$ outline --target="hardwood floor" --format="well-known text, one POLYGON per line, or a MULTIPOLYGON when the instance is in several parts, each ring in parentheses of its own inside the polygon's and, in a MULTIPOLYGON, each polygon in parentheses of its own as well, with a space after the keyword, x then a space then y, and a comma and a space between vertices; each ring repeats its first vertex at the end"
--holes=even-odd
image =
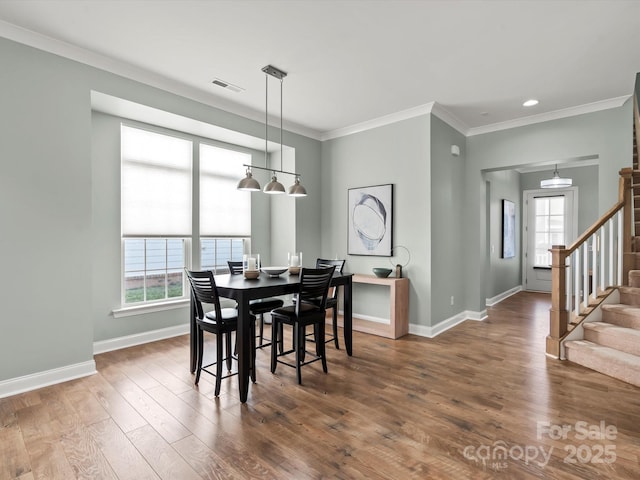
MULTIPOLYGON (((236 378, 223 380, 221 397, 213 398, 213 377, 203 374, 199 389, 193 386, 193 377, 188 371, 188 337, 184 336, 95 356, 99 374, 0 400, 0 479, 147 479, 317 478, 424 479, 547 478, 566 479, 640 479, 640 389, 575 365, 547 358, 544 352, 548 323, 549 295, 520 292, 489 309, 489 318, 483 322, 468 321, 431 339, 408 335, 396 341, 354 332, 354 357, 328 346, 328 375, 323 374, 319 363, 303 368, 303 386, 296 385, 295 370, 280 365, 275 376, 269 372, 269 348, 257 352, 258 383, 250 386, 248 403, 239 404, 236 378), (590 429, 590 438, 582 438, 585 429, 590 429)), ((205 347, 206 356, 213 354, 212 342, 205 347)))

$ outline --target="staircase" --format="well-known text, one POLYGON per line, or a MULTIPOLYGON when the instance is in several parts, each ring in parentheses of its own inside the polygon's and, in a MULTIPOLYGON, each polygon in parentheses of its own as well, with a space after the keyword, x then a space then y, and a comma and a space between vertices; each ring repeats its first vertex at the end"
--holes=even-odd
POLYGON ((629 274, 629 286, 619 287, 620 303, 602 305, 602 321, 583 323, 584 339, 567 341, 564 345, 566 358, 570 361, 640 387, 640 270, 632 270, 629 274))
POLYGON ((640 172, 638 142, 640 130, 640 111, 638 101, 640 97, 640 72, 636 77, 633 114, 633 152, 632 167, 620 170, 619 199, 615 205, 569 247, 561 245, 552 247, 552 305, 550 311, 550 332, 547 338, 547 354, 560 359, 565 359, 631 384, 640 387, 640 172))

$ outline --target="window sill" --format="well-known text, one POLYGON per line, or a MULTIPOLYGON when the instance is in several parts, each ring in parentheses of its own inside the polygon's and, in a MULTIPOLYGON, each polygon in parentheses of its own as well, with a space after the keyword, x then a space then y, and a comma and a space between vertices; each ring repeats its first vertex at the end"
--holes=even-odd
POLYGON ((189 306, 190 299, 180 299, 178 300, 174 300, 150 304, 132 306, 122 307, 121 308, 112 310, 112 314, 115 318, 119 318, 138 315, 163 311, 181 308, 189 306))

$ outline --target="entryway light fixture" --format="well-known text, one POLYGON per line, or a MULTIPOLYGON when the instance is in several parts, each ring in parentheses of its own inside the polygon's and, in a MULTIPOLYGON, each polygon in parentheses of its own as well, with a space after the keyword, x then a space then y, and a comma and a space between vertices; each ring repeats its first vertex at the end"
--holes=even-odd
POLYGON ((557 165, 556 163, 554 172, 552 178, 543 180, 539 183, 541 188, 564 188, 572 186, 572 178, 561 178, 557 169, 557 165))
POLYGON ((264 193, 271 194, 281 194, 285 193, 285 187, 277 180, 277 173, 292 175, 295 177, 295 183, 289 188, 288 195, 295 197, 307 196, 306 190, 300 181, 301 175, 295 172, 282 171, 283 154, 284 155, 282 138, 283 134, 283 80, 287 73, 270 65, 267 65, 261 69, 265 74, 265 166, 268 158, 268 75, 272 76, 280 80, 280 171, 272 168, 254 166, 246 164, 243 166, 247 167, 246 176, 238 184, 237 189, 247 191, 260 191, 260 184, 252 177, 252 169, 255 168, 272 172, 271 181, 264 188, 264 193))

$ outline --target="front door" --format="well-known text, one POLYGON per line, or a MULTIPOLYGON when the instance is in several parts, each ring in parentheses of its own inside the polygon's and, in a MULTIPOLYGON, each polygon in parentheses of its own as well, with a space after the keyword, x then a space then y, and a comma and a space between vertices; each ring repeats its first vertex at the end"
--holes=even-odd
POLYGON ((551 292, 551 254, 549 250, 552 245, 569 245, 575 240, 577 231, 577 188, 558 190, 533 190, 524 192, 523 227, 524 249, 523 262, 523 284, 525 290, 551 292))

